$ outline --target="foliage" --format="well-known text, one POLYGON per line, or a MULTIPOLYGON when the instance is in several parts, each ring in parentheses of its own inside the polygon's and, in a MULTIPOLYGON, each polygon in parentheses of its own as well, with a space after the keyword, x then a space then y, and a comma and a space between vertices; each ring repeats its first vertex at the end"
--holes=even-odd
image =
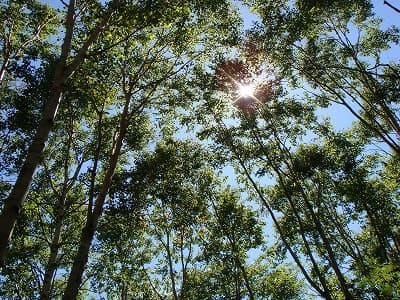
POLYGON ((253 27, 242 33, 238 4, 230 1, 71 1, 54 8, 39 1, 2 1, 0 8, 4 21, 0 28, 0 138, 0 201, 6 220, 10 207, 9 192, 19 188, 15 180, 29 168, 35 173, 17 220, 11 242, 5 254, 1 252, 0 299, 73 299, 78 298, 127 299, 399 299, 400 260, 399 153, 399 64, 384 57, 399 46, 399 29, 394 26, 385 28, 375 15, 372 1, 362 0, 350 1, 242 1, 260 18, 253 27), (340 130, 319 114, 339 105, 343 106, 353 118, 353 124, 340 130), (240 94, 239 88, 250 83, 254 88, 254 94, 240 94), (49 103, 56 103, 52 118, 47 115, 49 103), (46 130, 44 140, 36 137, 46 130))

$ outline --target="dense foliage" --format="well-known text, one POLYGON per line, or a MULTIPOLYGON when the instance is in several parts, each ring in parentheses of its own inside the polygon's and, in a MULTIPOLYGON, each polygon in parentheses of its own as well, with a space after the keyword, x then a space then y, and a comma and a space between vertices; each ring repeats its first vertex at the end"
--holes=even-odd
POLYGON ((375 1, 229 0, 175 1, 49 1, 30 0, 26 1, 2 1, 0 5, 0 110, 0 299, 321 299, 400 299, 400 65, 398 60, 400 31, 396 26, 386 26, 375 14, 375 1), (241 12, 248 7, 258 19, 245 32, 242 27, 241 12), (349 122, 341 128, 324 116, 338 109, 349 122))

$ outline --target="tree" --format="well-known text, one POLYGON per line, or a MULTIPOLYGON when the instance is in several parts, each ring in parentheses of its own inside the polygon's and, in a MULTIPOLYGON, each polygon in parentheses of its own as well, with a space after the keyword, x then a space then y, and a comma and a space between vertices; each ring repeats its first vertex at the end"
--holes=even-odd
POLYGON ((204 258, 208 263, 214 274, 218 279, 219 284, 224 283, 219 287, 215 287, 217 293, 221 293, 226 297, 237 299, 241 299, 244 297, 249 297, 249 299, 257 299, 253 286, 254 282, 251 279, 246 261, 249 250, 258 248, 262 243, 262 225, 258 220, 255 213, 239 202, 238 192, 225 189, 215 195, 211 195, 210 200, 213 218, 209 222, 205 237, 202 238, 206 241, 204 247, 204 258))
POLYGON ((48 6, 37 1, 6 1, 0 5, 0 11, 4 21, 0 29, 0 44, 2 50, 0 72, 0 82, 15 80, 12 70, 14 66, 22 63, 27 60, 40 59, 50 49, 50 45, 47 40, 50 35, 55 33, 56 26, 58 25, 58 17, 54 10, 48 6))
POLYGON ((43 150, 48 139, 49 134, 52 129, 64 88, 65 83, 70 76, 80 67, 86 56, 88 50, 96 40, 101 32, 108 23, 111 17, 116 10, 117 1, 112 2, 103 14, 99 22, 94 25, 89 34, 78 49, 75 56, 71 55, 76 18, 75 17, 76 9, 74 0, 70 0, 65 17, 65 33, 60 55, 55 68, 51 87, 43 111, 38 127, 27 152, 27 155, 13 187, 8 197, 5 202, 0 219, 0 263, 3 265, 7 247, 12 235, 13 229, 26 197, 36 169, 40 161, 43 154, 43 150))
MULTIPOLYGON (((315 104, 310 97, 304 99, 299 95, 286 93, 282 73, 273 74, 263 80, 271 81, 256 87, 253 95, 237 95, 238 82, 262 80, 258 72, 250 71, 259 67, 253 63, 261 63, 259 51, 248 41, 244 46, 243 57, 234 61, 222 62, 222 68, 217 64, 215 74, 211 74, 210 84, 214 83, 224 93, 207 95, 205 107, 212 108, 202 119, 204 128, 200 134, 202 138, 212 139, 222 162, 233 165, 241 176, 246 189, 253 192, 270 216, 279 236, 280 247, 288 251, 307 282, 321 296, 330 300, 339 297, 350 299, 371 292, 356 286, 362 282, 362 277, 354 278, 355 274, 369 269, 367 259, 372 254, 364 248, 364 242, 358 239, 358 230, 349 228, 366 224, 379 227, 377 220, 385 218, 390 225, 385 228, 376 228, 374 235, 381 250, 374 257, 379 260, 380 254, 392 264, 397 265, 396 216, 398 209, 393 191, 387 194, 375 184, 372 175, 387 158, 382 155, 367 155, 364 148, 369 141, 349 138, 357 128, 346 134, 334 134, 329 124, 317 122, 314 114, 315 104), (301 143, 302 137, 310 133, 317 137, 315 146, 311 142, 301 143), (372 203, 382 203, 382 199, 388 209, 385 213, 376 206, 371 210, 372 203), (272 179, 273 184, 264 184, 272 179), (351 272, 346 268, 351 264, 351 272), (372 184, 374 189, 367 188, 372 184), (221 99, 221 95, 228 99, 221 99)), ((372 292, 376 295, 394 297, 385 292, 383 287, 372 292)), ((369 236, 373 228, 364 231, 369 236)), ((384 180, 382 176, 377 182, 384 180)))
MULTIPOLYGON (((112 150, 108 157, 108 162, 104 167, 98 194, 89 202, 87 219, 82 231, 78 252, 75 258, 63 298, 66 299, 75 298, 79 289, 92 241, 97 228, 112 181, 125 140, 130 133, 129 128, 134 116, 140 115, 144 109, 163 109, 167 103, 163 102, 163 93, 168 87, 178 81, 183 74, 187 75, 191 70, 190 65, 194 58, 198 58, 204 54, 208 55, 208 43, 218 37, 212 32, 205 31, 210 25, 204 21, 206 16, 210 19, 210 12, 205 4, 200 7, 193 6, 186 4, 187 9, 182 11, 182 6, 170 6, 165 18, 157 18, 157 22, 151 23, 145 28, 138 39, 124 41, 119 49, 124 55, 120 57, 120 66, 116 70, 121 76, 120 94, 116 95, 117 99, 122 102, 122 109, 117 114, 119 121, 113 141, 112 150), (191 11, 197 12, 198 19, 193 22, 188 21, 186 31, 179 30, 176 23, 181 24, 182 19, 186 20, 191 11), (200 29, 209 34, 191 37, 193 33, 200 29), (187 34, 188 39, 183 39, 183 33, 187 34)), ((153 11, 161 12, 156 2, 153 11)))
POLYGON ((143 235, 137 242, 144 241, 148 246, 147 250, 137 249, 143 253, 150 249, 152 256, 148 256, 148 261, 142 262, 140 267, 149 279, 145 280, 152 286, 156 294, 163 295, 169 295, 175 299, 185 299, 187 290, 187 279, 188 273, 195 265, 197 237, 196 236, 207 216, 206 193, 210 192, 207 184, 212 173, 206 166, 206 154, 201 147, 188 141, 178 141, 168 138, 157 144, 155 150, 139 159, 132 171, 122 175, 122 183, 127 187, 122 194, 120 189, 117 193, 126 199, 116 202, 117 208, 123 213, 136 216, 143 225, 142 229, 143 235), (155 274, 162 275, 161 279, 155 274))
MULTIPOLYGON (((38 171, 28 198, 30 203, 25 209, 18 221, 22 224, 16 227, 17 234, 6 260, 7 268, 4 268, 4 274, 14 274, 14 268, 25 269, 25 273, 20 270, 19 274, 29 274, 30 264, 35 264, 37 269, 36 288, 30 288, 36 292, 35 296, 29 296, 20 288, 19 294, 23 297, 31 297, 47 299, 61 293, 65 285, 64 279, 59 275, 72 261, 79 235, 80 224, 84 221, 84 211, 86 186, 91 174, 84 165, 95 156, 99 143, 106 152, 107 146, 98 136, 100 127, 104 138, 111 137, 111 133, 105 134, 113 124, 104 115, 110 101, 111 88, 100 91, 93 88, 94 81, 87 80, 87 73, 82 71, 75 75, 76 81, 68 84, 68 91, 63 102, 60 107, 59 118, 56 124, 46 149, 42 166, 38 171), (93 129, 83 126, 82 123, 93 124, 93 129), (24 250, 23 245, 29 243, 32 248, 24 250)), ((8 282, 16 281, 21 283, 33 281, 25 276, 19 276, 18 280, 5 279, 3 288, 6 292, 8 282)), ((94 64, 88 64, 82 69, 90 68, 92 74, 96 73, 94 64)), ((96 84, 102 83, 104 88, 106 82, 99 76, 96 80, 96 84)))
POLYGON ((72 2, 56 11, 33 1, 8 2, 0 6, 6 17, 6 23, 0 27, 3 69, 0 135, 1 195, 6 199, 21 167, 33 157, 31 184, 22 170, 14 187, 24 178, 30 190, 25 200, 6 200, 2 218, 15 232, 6 254, 1 251, 3 266, 0 278, 0 298, 74 299, 87 297, 167 299, 389 299, 398 298, 400 248, 399 223, 398 64, 384 60, 384 52, 398 41, 398 30, 394 27, 382 29, 375 18, 370 1, 246 1, 262 20, 240 38, 238 12, 229 1, 113 1, 72 2), (353 114, 355 122, 348 128, 339 131, 318 115, 321 110, 339 103, 353 114), (24 207, 15 226, 7 213, 17 202, 24 207), (53 102, 52 118, 51 124, 44 124, 39 114, 53 102), (40 160, 31 151, 39 140, 35 128, 43 128, 40 160))
POLYGON ((255 3, 254 8, 259 14, 264 24, 253 30, 249 37, 258 50, 257 54, 263 56, 280 70, 281 75, 290 80, 293 87, 305 90, 311 101, 321 108, 336 103, 343 106, 353 115, 369 138, 376 138, 387 145, 397 156, 399 152, 398 138, 400 133, 398 108, 398 96, 393 84, 398 80, 398 65, 385 60, 384 53, 393 45, 397 45, 399 40, 398 28, 394 26, 384 30, 380 26, 380 20, 374 17, 371 9, 372 3, 362 0, 349 3, 345 1, 317 2, 311 1, 296 1, 292 3, 281 1, 279 5, 271 2, 255 3))
POLYGON ((52 57, 54 49, 48 40, 56 31, 59 21, 54 9, 37 1, 3 1, 0 7, 0 12, 4 20, 0 28, 0 71, 1 123, 0 127, 1 151, 0 159, 2 183, 2 203, 14 180, 15 170, 21 166, 26 147, 31 142, 33 128, 37 126, 38 113, 41 109, 45 95, 43 91, 44 87, 48 82, 49 72, 51 71, 52 57), (24 100, 30 97, 30 101, 24 100))
MULTIPOLYGON (((101 214, 103 204, 109 188, 123 142, 133 143, 137 133, 133 126, 140 116, 144 108, 150 109, 150 104, 146 102, 151 99, 162 99, 162 94, 169 95, 169 105, 174 101, 181 101, 179 90, 184 88, 182 84, 193 58, 199 58, 210 50, 210 45, 213 41, 230 43, 235 38, 235 31, 224 35, 219 35, 214 30, 207 33, 203 30, 213 24, 222 30, 229 28, 232 15, 225 15, 225 7, 211 10, 204 10, 204 4, 198 6, 189 4, 176 10, 178 6, 172 5, 165 7, 163 3, 141 4, 129 6, 115 6, 116 1, 104 6, 105 11, 103 24, 93 22, 102 12, 103 7, 95 4, 76 5, 73 0, 68 7, 66 28, 68 33, 65 35, 61 61, 56 68, 60 73, 61 65, 67 61, 70 44, 76 49, 81 41, 84 46, 72 59, 66 74, 59 74, 63 85, 63 101, 70 99, 83 103, 81 97, 88 97, 91 106, 96 112, 97 122, 85 116, 79 120, 86 125, 93 124, 98 127, 93 132, 93 144, 89 144, 85 153, 86 164, 92 164, 94 168, 78 170, 83 161, 65 160, 65 169, 77 168, 78 182, 68 182, 68 189, 82 186, 82 178, 89 176, 89 187, 87 191, 87 200, 80 204, 88 210, 87 230, 90 241, 96 229, 90 225, 96 224, 101 214), (115 106, 111 106, 105 101, 101 104, 103 97, 95 85, 98 80, 93 81, 88 77, 87 91, 94 91, 84 93, 84 84, 80 76, 89 76, 85 71, 93 69, 83 58, 95 57, 97 62, 94 69, 106 69, 112 65, 113 75, 107 77, 108 83, 115 84, 112 80, 123 81, 119 88, 119 95, 111 93, 110 98, 114 97, 115 106), (111 109, 119 108, 122 99, 126 109, 119 115, 117 111, 109 118, 105 117, 111 109), (107 126, 117 125, 120 118, 119 134, 113 137, 107 126), (115 43, 112 34, 121 33, 121 27, 126 28, 124 37, 115 43), (192 10, 201 12, 194 20, 188 18, 192 10), (122 18, 111 19, 115 22, 107 23, 115 12, 121 13, 122 18), (115 55, 121 64, 116 66, 112 62, 115 58, 107 54, 114 49, 111 55, 115 55), (108 149, 115 149, 110 165, 108 149), (66 80, 74 72, 76 83, 66 80), (96 194, 102 184, 103 191, 100 197, 96 194), (80 18, 73 19, 73 14, 80 12, 80 18), (90 45, 93 49, 88 54, 84 54, 90 45), (96 214, 92 212, 93 205, 97 205, 96 214), (85 42, 85 34, 89 30, 89 37, 85 42), (116 143, 104 143, 107 138, 116 143), (225 19, 222 23, 219 18, 223 15, 225 19), (161 7, 166 10, 161 15, 161 7), (141 16, 140 20, 131 16, 141 16), (95 43, 98 38, 102 40, 95 43)), ((49 279, 54 271, 54 261, 61 242, 57 243, 61 233, 56 230, 53 237, 54 241, 46 271, 44 288, 42 297, 47 298, 49 279)), ((57 168, 45 165, 43 170, 39 170, 39 175, 56 180, 57 168)), ((60 206, 67 210, 64 197, 56 197, 55 212, 60 206)), ((7 211, 12 203, 8 200, 2 213, 7 222, 12 219, 7 211)), ((55 227, 61 229, 65 215, 58 218, 55 213, 55 227)), ((81 242, 86 248, 80 251, 81 256, 88 252, 91 241, 81 242)), ((84 270, 80 261, 79 271, 71 273, 79 278, 84 270)), ((39 179, 39 188, 48 189, 39 179)), ((132 149, 127 149, 123 156, 132 153, 132 149)), ((100 72, 97 79, 106 79, 100 72)), ((153 109, 168 109, 155 105, 153 109)), ((64 173, 64 183, 70 179, 64 173)), ((216 3, 208 3, 213 9, 216 3)))

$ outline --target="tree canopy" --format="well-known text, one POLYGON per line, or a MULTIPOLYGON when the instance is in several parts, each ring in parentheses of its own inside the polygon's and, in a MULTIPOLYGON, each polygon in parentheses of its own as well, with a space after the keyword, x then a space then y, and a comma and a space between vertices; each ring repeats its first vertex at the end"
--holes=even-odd
POLYGON ((329 299, 396 299, 400 297, 400 73, 399 52, 400 32, 394 20, 381 20, 376 13, 378 6, 396 13, 396 4, 368 0, 344 1, 263 0, 143 1, 27 1, 1 1, 0 50, 0 299, 251 299, 329 299), (337 126, 328 115, 341 108, 346 126, 337 126), (254 15, 252 27, 243 28, 245 10, 254 15))

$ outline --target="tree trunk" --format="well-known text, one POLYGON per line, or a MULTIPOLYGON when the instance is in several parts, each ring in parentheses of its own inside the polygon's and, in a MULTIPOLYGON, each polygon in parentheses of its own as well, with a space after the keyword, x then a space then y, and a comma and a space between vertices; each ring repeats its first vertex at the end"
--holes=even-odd
MULTIPOLYGON (((327 251, 328 259, 334 271, 339 282, 340 288, 346 300, 352 300, 353 298, 348 288, 349 286, 340 268, 326 232, 323 225, 318 217, 315 213, 312 203, 310 202, 306 192, 304 191, 301 178, 298 177, 295 170, 292 169, 293 164, 293 160, 290 152, 285 145, 280 139, 275 132, 274 135, 278 142, 280 146, 280 150, 288 156, 287 160, 285 162, 287 168, 289 172, 286 176, 294 182, 300 193, 317 231, 323 243, 325 250, 327 251)), ((293 212, 297 212, 297 208, 291 200, 292 196, 286 185, 284 181, 280 180, 286 196, 292 207, 293 212)), ((300 216, 297 217, 299 223, 300 225, 301 221, 300 216)), ((303 229, 299 230, 303 233, 304 231, 303 229)), ((285 176, 283 173, 279 176, 285 176)))
POLYGON ((42 159, 43 151, 48 138, 49 134, 53 127, 56 114, 60 103, 65 82, 67 78, 65 70, 67 60, 71 47, 74 25, 75 0, 71 0, 67 11, 65 26, 66 31, 62 47, 60 59, 56 66, 54 77, 48 101, 45 105, 39 125, 28 150, 27 156, 25 160, 15 183, 5 203, 0 219, 0 264, 3 266, 7 248, 13 232, 17 219, 21 212, 22 207, 28 193, 36 169, 42 159))
POLYGON ((23 165, 12 190, 6 201, 1 215, 0 216, 0 265, 3 265, 8 245, 12 235, 17 219, 21 212, 22 207, 28 193, 36 169, 42 159, 43 151, 50 132, 53 127, 55 118, 62 95, 63 86, 65 82, 65 78, 63 73, 63 64, 61 61, 57 67, 56 73, 49 100, 46 104, 45 110, 31 145, 28 150, 28 153, 23 165))
MULTIPOLYGON (((264 196, 263 192, 258 188, 258 186, 252 177, 244 162, 231 139, 229 139, 229 145, 231 149, 238 161, 247 178, 256 192, 263 204, 267 209, 280 236, 285 247, 289 252, 294 260, 301 271, 306 280, 321 296, 328 300, 332 300, 329 289, 326 289, 326 287, 321 288, 311 277, 308 273, 296 252, 292 248, 287 240, 282 228, 279 223, 271 206, 268 201, 264 196)), ((260 146, 267 157, 269 157, 268 152, 265 150, 263 145, 256 133, 255 135, 256 141, 260 146)), ((218 121, 219 127, 220 125, 223 129, 227 127, 222 122, 218 121)))
POLYGON ((1 67, 0 72, 0 81, 1 83, 4 78, 6 71, 7 68, 9 63, 9 59, 10 58, 6 57, 1 67))
POLYGON ((110 159, 110 164, 107 169, 99 194, 96 199, 94 209, 88 216, 86 224, 82 230, 78 252, 75 257, 74 262, 69 277, 66 289, 62 298, 64 300, 76 299, 77 297, 82 280, 83 273, 88 260, 89 252, 94 235, 97 229, 98 223, 103 211, 104 202, 110 188, 122 146, 123 140, 127 130, 128 124, 128 119, 129 100, 127 100, 125 104, 124 111, 121 116, 119 129, 110 159))
POLYGON ((65 35, 59 61, 56 67, 52 86, 50 92, 49 98, 45 105, 43 113, 40 122, 28 151, 27 155, 16 181, 5 203, 0 219, 0 266, 4 265, 7 250, 17 219, 20 214, 34 176, 35 171, 42 159, 43 152, 50 133, 53 127, 58 108, 61 100, 65 82, 82 63, 84 61, 87 50, 95 41, 110 19, 113 11, 112 9, 113 5, 110 5, 110 9, 106 12, 102 20, 96 26, 69 65, 66 64, 70 53, 75 22, 75 0, 70 0, 66 17, 65 26, 65 35))
POLYGON ((176 285, 174 272, 172 258, 173 260, 170 248, 170 233, 167 229, 166 236, 166 242, 165 247, 167 254, 168 262, 168 266, 171 284, 171 288, 173 293, 173 298, 174 300, 178 300, 178 294, 176 289, 176 285))
POLYGON ((55 226, 56 226, 53 238, 50 247, 50 255, 48 261, 46 265, 45 273, 43 281, 43 285, 41 291, 40 299, 45 300, 50 299, 51 288, 53 279, 54 273, 57 268, 57 257, 60 246, 59 244, 61 235, 61 230, 63 223, 64 219, 62 215, 57 218, 55 226))

